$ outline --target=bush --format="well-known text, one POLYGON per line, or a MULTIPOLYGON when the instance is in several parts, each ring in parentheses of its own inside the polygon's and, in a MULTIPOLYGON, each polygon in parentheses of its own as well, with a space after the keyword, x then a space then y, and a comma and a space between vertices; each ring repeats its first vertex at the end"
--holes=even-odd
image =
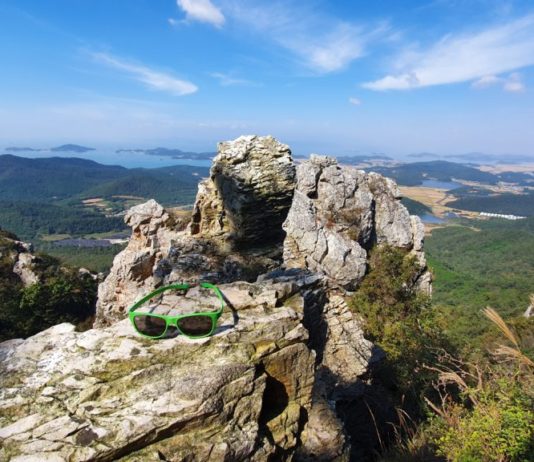
POLYGON ((450 365, 442 364, 437 388, 442 401, 438 404, 429 403, 436 414, 430 421, 427 432, 436 449, 436 453, 453 462, 481 461, 486 462, 525 462, 534 460, 534 362, 524 351, 517 335, 493 309, 486 309, 485 314, 508 339, 509 345, 501 345, 493 352, 492 359, 486 363, 466 363, 456 360, 450 365), (459 390, 458 394, 453 390, 459 390))
POLYGON ((395 388, 401 396, 409 393, 415 396, 419 394, 428 378, 420 367, 423 362, 430 361, 432 356, 432 347, 442 346, 439 322, 431 306, 429 297, 418 292, 413 285, 421 271, 420 266, 413 255, 404 250, 388 246, 377 246, 371 251, 369 272, 359 288, 349 302, 350 307, 363 318, 366 336, 386 352, 386 358, 381 377, 390 388, 395 388))

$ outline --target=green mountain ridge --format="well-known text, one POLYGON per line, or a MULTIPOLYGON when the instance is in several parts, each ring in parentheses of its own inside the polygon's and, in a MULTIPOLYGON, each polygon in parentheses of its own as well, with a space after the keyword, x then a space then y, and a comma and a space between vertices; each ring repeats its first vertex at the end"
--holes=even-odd
POLYGON ((208 167, 176 166, 148 169, 130 169, 119 166, 103 165, 91 160, 76 158, 63 158, 55 157, 40 159, 29 159, 8 154, 0 156, 0 198, 4 200, 46 202, 77 198, 87 198, 102 195, 108 196, 117 195, 134 195, 156 199, 166 204, 190 202, 200 178, 207 176, 209 171, 208 167))

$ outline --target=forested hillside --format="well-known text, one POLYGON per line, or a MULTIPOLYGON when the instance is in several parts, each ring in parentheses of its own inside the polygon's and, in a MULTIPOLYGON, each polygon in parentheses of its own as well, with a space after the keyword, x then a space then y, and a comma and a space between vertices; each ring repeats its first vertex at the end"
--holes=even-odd
POLYGON ((208 175, 208 167, 176 166, 151 169, 128 169, 123 167, 103 165, 93 161, 76 158, 60 158, 30 159, 9 155, 1 155, 0 160, 0 198, 4 200, 42 202, 46 202, 100 196, 108 197, 122 195, 129 195, 154 198, 165 204, 188 203, 194 195, 199 179, 208 175))
POLYGON ((48 235, 69 237, 82 236, 125 230, 122 215, 131 206, 149 199, 154 199, 166 206, 193 204, 199 180, 210 173, 207 167, 175 166, 152 169, 129 169, 118 166, 110 166, 79 158, 57 158, 31 159, 3 154, 0 158, 0 224, 25 239, 37 242, 48 235))
POLYGON ((460 226, 450 226, 433 230, 432 235, 425 240, 425 248, 428 260, 435 276, 433 298, 433 303, 443 308, 444 321, 458 345, 472 345, 476 337, 482 335, 488 329, 489 323, 484 320, 480 310, 487 306, 491 306, 508 318, 522 314, 528 305, 529 294, 534 292, 534 217, 525 220, 513 221, 504 220, 474 221, 464 221, 460 226))
POLYGON ((456 200, 448 203, 448 206, 459 209, 480 212, 485 212, 505 214, 512 214, 522 216, 534 216, 534 191, 520 194, 507 193, 497 194, 491 194, 486 191, 483 191, 470 189, 468 194, 464 194, 462 190, 455 191, 455 195, 460 197, 456 200))
POLYGON ((103 214, 90 209, 79 206, 55 205, 51 204, 25 201, 10 201, 0 200, 0 222, 2 226, 17 234, 21 238, 27 240, 33 240, 43 235, 54 234, 65 234, 74 235, 106 232, 125 229, 122 217, 107 217, 103 214))

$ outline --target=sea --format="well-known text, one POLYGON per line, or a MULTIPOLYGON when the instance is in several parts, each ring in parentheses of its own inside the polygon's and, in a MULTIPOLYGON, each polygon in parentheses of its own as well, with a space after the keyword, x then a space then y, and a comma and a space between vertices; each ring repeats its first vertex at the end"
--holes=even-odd
POLYGON ((83 153, 73 152, 32 151, 24 151, 12 152, 4 151, 3 153, 29 158, 48 158, 52 157, 73 158, 80 158, 94 161, 106 165, 117 165, 129 168, 154 168, 181 165, 185 165, 201 167, 211 167, 211 160, 175 159, 169 156, 158 156, 150 155, 140 152, 122 152, 118 153, 111 150, 96 150, 83 153))

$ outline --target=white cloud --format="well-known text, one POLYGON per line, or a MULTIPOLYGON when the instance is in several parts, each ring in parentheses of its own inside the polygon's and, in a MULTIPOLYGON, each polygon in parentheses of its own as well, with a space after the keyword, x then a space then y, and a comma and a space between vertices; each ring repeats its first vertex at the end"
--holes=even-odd
POLYGON ((479 89, 484 89, 498 84, 502 82, 502 78, 500 78, 494 75, 486 75, 488 76, 484 76, 477 80, 473 82, 471 86, 474 88, 479 89))
POLYGON ((344 68, 354 60, 363 56, 366 41, 362 32, 359 28, 346 24, 340 24, 319 40, 313 41, 310 36, 302 40, 293 40, 289 35, 285 40, 284 45, 291 49, 307 61, 308 65, 319 72, 326 73, 336 71, 344 68))
POLYGON ((130 63, 124 60, 105 53, 91 53, 91 56, 97 61, 106 65, 122 71, 131 77, 143 83, 148 87, 155 90, 168 92, 175 95, 180 96, 194 93, 199 89, 196 85, 188 81, 179 79, 169 74, 153 70, 145 66, 130 63))
POLYGON ((177 0, 177 4, 185 13, 188 20, 208 23, 221 28, 225 22, 225 18, 221 10, 214 5, 210 0, 177 0))
POLYGON ((506 92, 520 93, 525 92, 526 88, 519 73, 512 73, 505 82, 503 88, 506 92))
POLYGON ((353 97, 350 97, 348 100, 350 104, 355 105, 361 105, 361 100, 357 98, 353 97))
POLYGON ((512 73, 505 78, 493 75, 489 76, 485 76, 479 79, 472 83, 471 87, 478 89, 485 89, 497 85, 502 85, 502 89, 507 92, 518 93, 524 92, 526 88, 519 73, 512 73))
POLYGON ((369 41, 384 38, 391 33, 387 25, 379 24, 369 27, 364 27, 335 18, 314 10, 305 4, 297 4, 292 0, 271 0, 267 2, 255 0, 221 0, 225 12, 232 20, 243 25, 256 34, 292 52, 302 64, 320 74, 328 73, 341 70, 347 67, 350 63, 364 55, 369 41))
POLYGON ((218 80, 221 86, 255 86, 256 84, 250 80, 239 78, 234 77, 230 74, 223 73, 219 72, 215 72, 210 74, 210 76, 218 80))
MULTIPOLYGON (((475 33, 460 35, 448 35, 426 50, 420 51, 406 51, 397 57, 396 61, 399 72, 388 75, 378 80, 363 84, 364 87, 373 90, 399 90, 477 80, 486 78, 534 64, 534 15, 529 15, 519 19, 475 33)), ((510 85, 518 89, 518 85, 510 85)))

